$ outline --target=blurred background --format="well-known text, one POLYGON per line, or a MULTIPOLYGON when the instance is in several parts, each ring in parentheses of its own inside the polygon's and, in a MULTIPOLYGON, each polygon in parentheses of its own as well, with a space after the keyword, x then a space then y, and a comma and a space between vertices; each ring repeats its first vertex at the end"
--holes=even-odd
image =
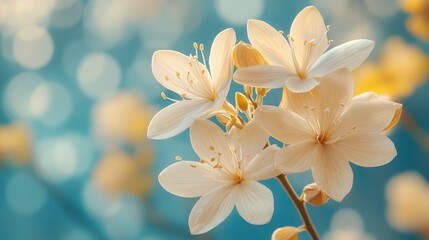
MULTIPOLYGON (((273 190, 275 197, 275 214, 268 225, 256 226, 248 224, 235 211, 225 222, 205 235, 193 236, 189 234, 187 218, 196 199, 184 199, 168 193, 159 186, 157 176, 162 169, 174 162, 175 155, 180 155, 187 159, 198 159, 189 144, 188 131, 168 140, 150 141, 146 139, 146 128, 153 114, 170 103, 163 100, 160 93, 165 90, 152 76, 150 64, 152 53, 159 49, 170 49, 189 54, 194 52, 192 42, 204 43, 208 49, 217 33, 228 27, 235 28, 238 40, 247 42, 246 21, 250 18, 260 19, 287 33, 295 14, 308 5, 316 5, 331 28, 328 34, 333 46, 358 38, 368 38, 376 41, 376 46, 368 61, 355 72, 357 93, 372 90, 405 104, 401 121, 389 134, 396 144, 398 155, 390 164, 377 168, 361 168, 353 165, 355 176, 353 190, 342 203, 330 202, 322 207, 308 207, 320 236, 328 240, 429 239, 429 86, 427 82, 429 69, 429 0, 315 0, 311 1, 237 0, 219 0, 209 1, 185 0, 0 0, 0 235, 0 239, 45 239, 78 240, 113 239, 170 240, 181 239, 268 239, 277 227, 302 225, 300 218, 279 184, 274 180, 264 182, 273 190)), ((297 192, 312 181, 310 173, 290 177, 297 192)), ((272 90, 266 100, 267 104, 279 104, 281 90, 272 90)), ((241 91, 241 87, 233 83, 232 90, 241 91)), ((299 239, 310 239, 304 232, 299 239)), ((233 91, 229 97, 233 103, 233 91)))

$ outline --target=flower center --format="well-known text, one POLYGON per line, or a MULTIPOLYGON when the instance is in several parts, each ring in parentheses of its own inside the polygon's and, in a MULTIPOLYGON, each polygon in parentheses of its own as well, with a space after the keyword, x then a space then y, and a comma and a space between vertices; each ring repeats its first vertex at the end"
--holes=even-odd
POLYGON ((239 172, 235 174, 233 180, 234 180, 236 184, 240 184, 244 179, 243 175, 239 172))
POLYGON ((312 48, 317 45, 316 44, 315 39, 309 40, 311 41, 305 40, 304 43, 304 52, 302 53, 301 64, 298 63, 298 60, 296 55, 295 44, 296 44, 295 40, 292 36, 288 35, 289 43, 291 47, 291 49, 292 59, 298 76, 301 80, 305 80, 306 79, 308 74, 307 73, 308 64, 310 59, 312 48))

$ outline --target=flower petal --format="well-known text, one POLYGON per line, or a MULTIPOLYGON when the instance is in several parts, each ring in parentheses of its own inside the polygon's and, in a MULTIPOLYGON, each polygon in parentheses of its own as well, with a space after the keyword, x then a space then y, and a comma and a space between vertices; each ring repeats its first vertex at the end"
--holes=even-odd
POLYGON ((202 159, 206 161, 211 161, 211 159, 215 159, 219 161, 218 163, 224 167, 231 171, 234 169, 234 159, 225 136, 225 133, 214 123, 208 120, 204 119, 198 119, 191 125, 190 132, 190 137, 192 146, 194 150, 198 155, 202 159))
POLYGON ((161 185, 164 189, 173 194, 182 197, 198 197, 206 194, 215 188, 221 186, 222 183, 217 182, 217 181, 210 177, 212 174, 210 168, 207 168, 207 166, 198 162, 188 161, 180 161, 169 166, 163 170, 160 174, 158 178, 161 185))
POLYGON ((353 183, 353 173, 350 165, 346 158, 342 155, 340 151, 336 151, 331 145, 325 144, 317 159, 314 163, 312 169, 313 177, 316 183, 324 193, 325 193, 331 198, 338 202, 342 201, 345 196, 349 193, 352 187, 353 183))
POLYGON ((266 65, 257 65, 259 66, 254 66, 237 69, 233 76, 234 80, 239 83, 245 85, 250 85, 255 87, 272 88, 278 88, 282 87, 286 85, 286 81, 287 79, 295 76, 295 74, 291 72, 287 69, 283 67, 266 65))
POLYGON ((260 106, 255 112, 255 117, 254 121, 269 134, 275 138, 287 144, 291 144, 312 139, 312 131, 309 127, 305 119, 294 113, 288 111, 281 108, 270 106, 260 106))
POLYGON ((203 113, 216 106, 210 101, 202 100, 186 100, 184 101, 180 101, 170 105, 157 113, 152 119, 148 127, 147 137, 151 139, 163 139, 171 137, 176 135, 182 132, 190 126, 194 120, 200 116, 203 113))
POLYGON ((347 156, 347 159, 355 164, 365 167, 375 167, 384 165, 390 162, 396 155, 396 151, 395 147, 393 143, 387 136, 377 133, 359 133, 357 134, 353 134, 342 140, 336 142, 334 145, 337 150, 341 151, 344 156, 347 156))
POLYGON ((237 154, 239 154, 239 159, 246 161, 254 158, 258 153, 262 151, 264 147, 268 142, 269 136, 255 121, 251 121, 241 129, 234 128, 228 136, 228 138, 232 146, 237 150, 237 154))
POLYGON ((274 158, 275 160, 275 155, 278 150, 278 146, 272 145, 271 146, 263 150, 253 159, 249 161, 243 166, 245 178, 248 179, 257 181, 262 180, 269 179, 277 176, 282 173, 276 168, 274 158))
POLYGON ((262 55, 267 62, 271 65, 281 66, 286 67, 290 71, 294 70, 294 66, 292 61, 290 48, 288 43, 281 32, 278 31, 264 21, 256 20, 252 19, 248 21, 247 26, 248 37, 252 45, 255 46, 262 55))
POLYGON ((306 79, 302 80, 301 78, 297 77, 286 78, 286 86, 291 92, 298 93, 303 93, 311 90, 317 86, 318 84, 319 86, 319 82, 313 78, 307 77, 306 79))
POLYGON ((232 78, 233 67, 232 56, 232 51, 236 41, 236 37, 235 32, 232 28, 228 28, 218 34, 215 38, 212 45, 209 58, 210 70, 213 81, 213 85, 215 92, 219 91, 229 85, 232 78))
POLYGON ((188 98, 203 98, 206 96, 211 96, 211 80, 208 74, 201 76, 200 71, 205 68, 205 66, 186 55, 175 51, 165 50, 161 50, 154 53, 152 59, 152 71, 157 81, 168 89, 188 98), (194 84, 192 88, 189 87, 189 83, 183 78, 193 79, 194 84), (199 65, 192 68, 190 67, 190 63, 199 65), (194 69, 200 69, 197 76, 197 71, 194 69), (192 91, 189 89, 194 89, 195 87, 197 90, 192 91))
POLYGON ((212 229, 218 225, 228 217, 232 211, 237 200, 236 195, 236 186, 225 186, 216 189, 212 191, 208 194, 200 198, 195 205, 192 210, 189 217, 189 224, 190 230, 192 234, 201 234, 206 232, 212 229))
POLYGON ((352 71, 361 65, 364 60, 366 60, 369 55, 374 47, 374 42, 370 40, 362 39, 347 42, 330 50, 321 56, 314 65, 310 68, 310 75, 315 76, 323 76, 337 69, 342 68, 346 68, 352 71))
POLYGON ((353 101, 349 107, 345 111, 340 118, 340 121, 338 126, 333 125, 329 131, 333 135, 329 138, 333 140, 342 139, 351 134, 361 133, 366 132, 371 133, 381 133, 391 122, 394 116, 396 110, 396 106, 394 102, 389 101, 385 100, 373 100, 369 101, 353 101))
POLYGON ((289 145, 278 151, 275 157, 275 163, 277 167, 281 172, 286 174, 295 173, 300 173, 306 171, 312 167, 313 163, 320 153, 321 147, 319 143, 315 141, 306 141, 298 143, 289 145))
POLYGON ((273 195, 270 189, 260 183, 253 181, 245 181, 238 185, 236 206, 239 213, 246 221, 252 224, 258 225, 267 223, 271 220, 274 209, 274 200, 273 195))
POLYGON ((304 42, 314 40, 315 44, 311 49, 311 54, 309 57, 307 66, 310 66, 321 56, 328 46, 328 42, 326 34, 327 30, 324 20, 317 8, 313 6, 308 6, 301 11, 295 18, 291 26, 290 32, 290 36, 295 40, 293 45, 296 57, 298 62, 302 63, 307 50, 305 49, 309 47, 305 45, 304 42))

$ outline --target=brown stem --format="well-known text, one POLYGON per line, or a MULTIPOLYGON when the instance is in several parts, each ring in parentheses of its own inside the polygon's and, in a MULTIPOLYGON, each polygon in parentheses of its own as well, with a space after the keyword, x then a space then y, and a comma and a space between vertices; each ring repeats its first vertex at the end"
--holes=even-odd
POLYGON ((305 227, 308 233, 309 233, 313 240, 319 240, 319 237, 315 228, 314 227, 312 222, 310 218, 305 205, 303 201, 301 201, 288 181, 285 175, 281 174, 281 175, 277 176, 281 184, 292 200, 297 210, 298 210, 302 220, 303 220, 305 227))

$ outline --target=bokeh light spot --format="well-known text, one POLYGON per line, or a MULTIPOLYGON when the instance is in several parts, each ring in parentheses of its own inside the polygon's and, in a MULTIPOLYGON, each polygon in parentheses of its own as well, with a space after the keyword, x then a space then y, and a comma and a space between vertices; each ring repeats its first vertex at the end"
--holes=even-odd
POLYGON ((237 0, 233 1, 227 0, 216 0, 216 8, 218 13, 224 21, 233 24, 238 25, 242 25, 246 24, 247 20, 253 18, 259 18, 262 14, 264 10, 264 0, 237 0))

